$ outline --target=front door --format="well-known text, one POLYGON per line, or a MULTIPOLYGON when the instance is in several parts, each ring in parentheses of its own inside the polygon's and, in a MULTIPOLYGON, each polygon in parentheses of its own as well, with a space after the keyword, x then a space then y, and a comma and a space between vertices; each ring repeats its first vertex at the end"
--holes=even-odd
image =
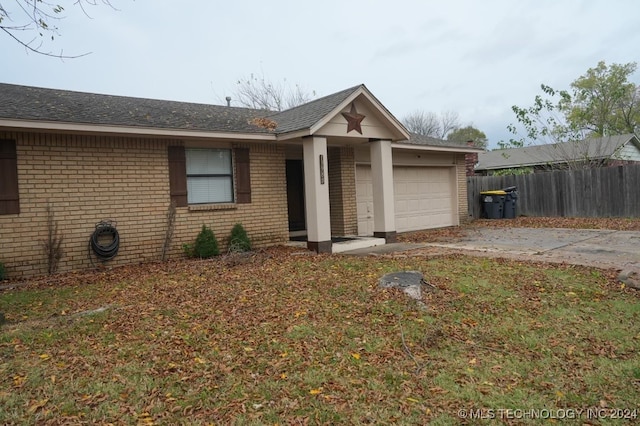
POLYGON ((292 232, 306 230, 305 208, 304 197, 304 177, 303 160, 286 160, 287 201, 288 205, 289 231, 292 232))
POLYGON ((371 167, 368 165, 356 165, 356 195, 357 217, 357 231, 359 236, 371 236, 374 232, 373 209, 373 189, 371 171, 371 167))

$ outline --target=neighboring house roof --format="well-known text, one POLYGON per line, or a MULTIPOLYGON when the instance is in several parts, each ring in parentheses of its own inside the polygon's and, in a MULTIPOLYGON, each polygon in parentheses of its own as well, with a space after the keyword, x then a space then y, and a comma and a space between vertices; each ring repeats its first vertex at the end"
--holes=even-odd
POLYGON ((478 162, 475 168, 476 171, 528 167, 539 165, 546 165, 589 160, 600 160, 610 158, 623 160, 627 159, 621 153, 622 149, 627 146, 633 147, 640 155, 640 143, 634 134, 626 134, 597 138, 591 138, 579 141, 553 144, 526 146, 528 147, 505 149, 483 152, 478 155, 478 162))
POLYGON ((410 139, 402 142, 403 143, 415 145, 440 146, 445 147, 468 148, 472 148, 478 150, 476 147, 469 147, 466 142, 453 141, 436 138, 415 133, 410 133, 410 139))

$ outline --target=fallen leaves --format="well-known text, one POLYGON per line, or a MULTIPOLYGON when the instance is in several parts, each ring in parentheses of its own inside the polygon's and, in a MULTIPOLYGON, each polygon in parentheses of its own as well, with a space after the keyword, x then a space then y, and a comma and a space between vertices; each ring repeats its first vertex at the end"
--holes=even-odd
POLYGON ((604 229, 628 231, 640 231, 640 218, 584 218, 562 217, 519 217, 514 219, 502 220, 479 219, 472 222, 472 226, 493 227, 517 227, 540 228, 556 228, 579 229, 604 229))
POLYGON ((30 414, 34 414, 37 411, 45 407, 49 400, 49 398, 36 401, 31 401, 29 405, 28 411, 30 414))
POLYGON ((18 420, 0 412, 1 423, 64 423, 170 424, 180 422, 226 424, 233 422, 252 424, 277 423, 341 424, 406 422, 420 424, 440 416, 453 415, 466 401, 461 395, 460 388, 487 404, 527 393, 550 404, 594 398, 576 370, 620 401, 638 398, 638 387, 610 374, 602 381, 595 361, 613 360, 625 367, 640 347, 640 329, 621 312, 606 305, 614 302, 623 307, 630 295, 611 286, 611 277, 578 268, 551 267, 551 272, 522 263, 451 256, 447 258, 353 258, 337 256, 294 256, 294 249, 274 248, 243 264, 232 264, 221 260, 173 262, 125 267, 106 272, 58 278, 57 287, 35 282, 11 294, 0 294, 1 307, 17 322, 4 329, 0 342, 0 387, 12 392, 0 392, 0 404, 9 407, 18 420), (421 270, 439 290, 423 297, 430 310, 420 311, 400 293, 377 288, 377 280, 384 273, 396 270, 421 270), (617 336, 636 336, 621 342, 614 337, 597 336, 601 328, 617 336), (112 307, 89 317, 75 314, 94 311, 102 306, 112 307), (603 324, 599 312, 605 310, 612 320, 603 324), (556 401, 556 391, 564 392, 565 398, 556 401), (555 320, 556 308, 562 313, 562 321, 555 320))

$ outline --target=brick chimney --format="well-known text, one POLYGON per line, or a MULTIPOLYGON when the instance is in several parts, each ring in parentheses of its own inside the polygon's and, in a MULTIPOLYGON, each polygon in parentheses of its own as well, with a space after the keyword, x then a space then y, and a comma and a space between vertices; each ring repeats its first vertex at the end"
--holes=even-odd
MULTIPOLYGON (((465 156, 466 176, 474 176, 475 172, 474 168, 478 161, 478 153, 466 153, 465 156)), ((472 140, 467 141, 467 146, 474 147, 474 141, 472 140)))

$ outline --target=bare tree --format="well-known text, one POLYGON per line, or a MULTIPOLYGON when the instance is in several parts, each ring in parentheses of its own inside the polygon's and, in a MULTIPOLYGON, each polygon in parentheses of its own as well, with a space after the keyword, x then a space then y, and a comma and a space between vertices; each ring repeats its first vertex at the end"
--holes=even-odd
POLYGON ((437 115, 432 112, 426 112, 422 110, 415 110, 404 117, 402 121, 409 131, 420 135, 434 137, 440 133, 440 124, 437 115))
POLYGON ((405 116, 402 121, 409 131, 420 135, 443 139, 452 131, 459 128, 460 124, 458 114, 452 111, 441 112, 440 116, 432 112, 426 112, 422 110, 416 110, 405 116))
POLYGON ((450 132, 457 129, 461 127, 458 113, 453 111, 443 111, 440 116, 441 128, 441 132, 439 136, 440 139, 444 139, 450 132))
POLYGON ((264 75, 258 76, 251 74, 249 77, 238 79, 235 94, 235 100, 242 106, 255 109, 262 109, 274 111, 282 111, 308 102, 314 98, 316 94, 314 91, 309 92, 305 90, 298 84, 292 86, 288 85, 286 79, 281 82, 273 82, 267 79, 264 75))
MULTIPOLYGON (((0 30, 29 51, 42 55, 66 59, 84 56, 89 53, 69 56, 62 53, 57 54, 46 50, 44 42, 49 39, 53 40, 60 34, 57 24, 61 19, 65 18, 64 7, 59 4, 49 2, 45 0, 17 0, 8 2, 4 1, 0 3, 0 30)), ((95 6, 101 3, 113 8, 109 0, 74 0, 72 5, 81 8, 85 15, 89 16, 86 7, 95 6)))

